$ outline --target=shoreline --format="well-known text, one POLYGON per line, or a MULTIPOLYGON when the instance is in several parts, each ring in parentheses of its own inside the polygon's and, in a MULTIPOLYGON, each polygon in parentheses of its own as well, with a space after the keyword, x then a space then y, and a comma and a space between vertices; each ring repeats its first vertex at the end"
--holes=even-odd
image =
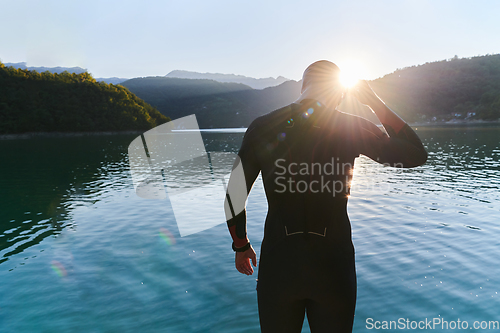
POLYGON ((413 123, 407 124, 414 129, 420 128, 441 128, 446 129, 470 127, 468 128, 477 127, 489 127, 494 127, 495 125, 500 126, 500 120, 496 121, 487 121, 478 120, 474 121, 457 121, 437 122, 429 123, 431 122, 413 123))
MULTIPOLYGON (((68 137, 95 136, 108 135, 108 136, 115 135, 130 135, 134 134, 139 135, 148 130, 130 130, 128 131, 109 131, 87 132, 33 132, 9 134, 0 134, 0 140, 27 139, 37 138, 68 137)), ((492 124, 500 125, 500 120, 494 121, 487 121, 477 120, 475 121, 463 121, 424 123, 408 123, 412 127, 443 127, 464 126, 468 126, 492 124)), ((220 130, 229 131, 234 129, 232 128, 225 128, 223 129, 200 129, 200 131, 211 131, 216 132, 220 130)), ((239 132, 244 132, 245 128, 233 128, 239 132)))
POLYGON ((0 134, 0 140, 26 139, 38 138, 67 137, 97 136, 104 135, 109 135, 107 136, 126 134, 124 135, 133 134, 137 134, 139 135, 145 132, 140 130, 131 130, 127 131, 107 131, 85 132, 29 132, 25 133, 5 134, 0 134))
POLYGON ((417 126, 453 126, 460 125, 458 126, 471 125, 493 124, 499 124, 500 126, 500 119, 498 120, 480 120, 464 121, 458 120, 454 121, 438 122, 425 122, 410 123, 408 124, 412 127, 417 126))

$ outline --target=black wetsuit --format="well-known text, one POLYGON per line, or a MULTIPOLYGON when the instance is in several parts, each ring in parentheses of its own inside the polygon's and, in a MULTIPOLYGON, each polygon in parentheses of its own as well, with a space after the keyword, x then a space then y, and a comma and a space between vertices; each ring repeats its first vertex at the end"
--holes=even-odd
MULTIPOLYGON (((355 158, 363 154, 379 162, 401 167, 417 166, 412 156, 426 154, 417 136, 407 125, 396 135, 388 136, 366 119, 327 109, 315 101, 307 100, 299 104, 293 104, 257 118, 247 130, 239 153, 245 176, 248 192, 261 171, 269 207, 261 249, 257 286, 259 313, 262 332, 300 332, 306 312, 312 332, 351 332, 356 300, 356 279, 353 244, 351 238, 351 228, 346 206, 355 158)), ((228 222, 228 226, 235 228, 237 236, 232 238, 246 239, 246 214, 244 210, 228 222)))

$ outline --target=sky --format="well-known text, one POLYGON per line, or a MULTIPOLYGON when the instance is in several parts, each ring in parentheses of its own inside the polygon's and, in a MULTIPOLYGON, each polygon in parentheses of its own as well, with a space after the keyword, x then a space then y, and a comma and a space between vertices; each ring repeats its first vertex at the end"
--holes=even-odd
POLYGON ((374 79, 402 68, 451 58, 456 55, 461 58, 500 53, 500 1, 422 0, 381 0, 377 1, 337 0, 282 1, 278 0, 181 0, 143 1, 115 0, 0 0, 0 62, 27 62, 27 66, 66 67, 80 66, 87 69, 95 77, 124 77, 163 76, 173 70, 236 74, 258 78, 283 76, 290 79, 299 80, 304 69, 313 61, 325 59, 335 62, 343 71, 350 71, 360 79, 374 79))

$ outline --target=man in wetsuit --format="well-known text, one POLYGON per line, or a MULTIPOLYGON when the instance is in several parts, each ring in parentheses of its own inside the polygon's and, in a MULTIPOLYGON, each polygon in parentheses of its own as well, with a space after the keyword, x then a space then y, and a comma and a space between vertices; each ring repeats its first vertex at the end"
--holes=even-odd
POLYGON ((235 263, 237 271, 251 276, 253 270, 250 260, 256 267, 256 254, 247 237, 244 201, 260 171, 269 205, 261 249, 257 289, 260 323, 262 332, 301 332, 305 313, 312 332, 352 332, 356 296, 356 278, 350 222, 346 210, 355 158, 362 154, 380 163, 396 167, 415 167, 424 164, 428 156, 416 133, 374 93, 366 81, 361 81, 351 92, 361 103, 368 106, 380 120, 387 134, 366 119, 340 112, 336 109, 346 92, 339 83, 339 68, 329 61, 317 61, 304 71, 301 95, 295 103, 257 118, 247 130, 228 184, 225 206, 228 227, 233 240, 233 248, 236 252, 235 263), (241 188, 246 188, 246 195, 231 195, 241 188))

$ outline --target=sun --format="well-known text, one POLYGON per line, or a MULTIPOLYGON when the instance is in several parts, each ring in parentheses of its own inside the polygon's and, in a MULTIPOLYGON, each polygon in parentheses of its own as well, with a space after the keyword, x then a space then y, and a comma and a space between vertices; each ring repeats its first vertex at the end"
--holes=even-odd
POLYGON ((363 68, 360 64, 352 62, 348 62, 350 63, 345 63, 339 66, 341 70, 340 75, 340 83, 346 88, 351 88, 362 78, 363 74, 363 68))
POLYGON ((341 72, 340 77, 340 83, 346 88, 352 88, 357 83, 359 79, 357 77, 347 73, 343 72, 341 72))

